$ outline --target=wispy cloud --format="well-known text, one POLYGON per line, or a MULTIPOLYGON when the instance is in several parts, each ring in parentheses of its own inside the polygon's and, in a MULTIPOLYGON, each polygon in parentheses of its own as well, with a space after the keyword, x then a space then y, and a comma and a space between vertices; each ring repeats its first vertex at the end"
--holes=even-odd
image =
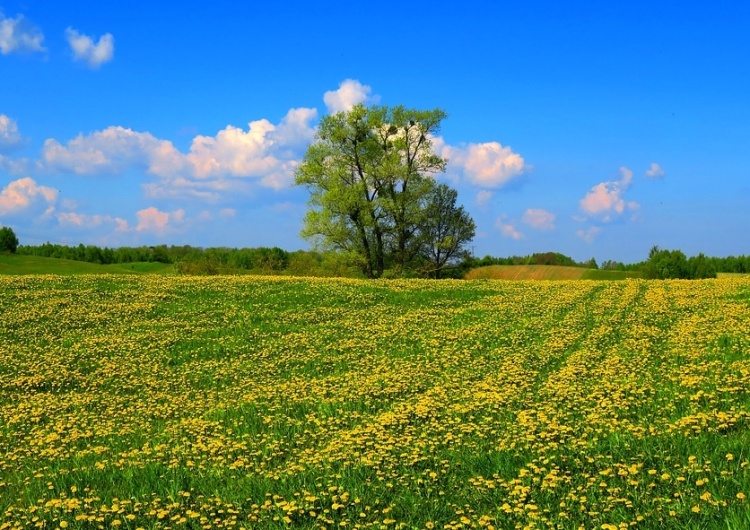
POLYGON ((646 176, 652 179, 657 179, 661 178, 665 175, 665 171, 657 162, 652 162, 648 170, 644 171, 646 176))
POLYGON ((80 33, 75 29, 68 27, 65 33, 66 38, 71 48, 75 60, 84 62, 90 67, 95 69, 100 67, 103 64, 112 60, 114 56, 114 37, 109 33, 102 35, 96 43, 91 37, 80 33))
POLYGON ((102 215, 96 214, 92 215, 70 211, 62 212, 57 215, 58 222, 61 226, 74 227, 85 229, 92 229, 102 226, 111 225, 118 232, 124 232, 129 230, 129 224, 125 219, 108 215, 102 215))
POLYGON ((576 236, 588 243, 593 243, 594 239, 602 232, 602 228, 597 226, 593 226, 586 229, 581 229, 576 232, 576 236))
POLYGON ((43 45, 44 35, 21 15, 14 18, 6 18, 0 10, 0 53, 7 55, 13 53, 22 53, 45 52, 43 45))
POLYGON ((493 192, 488 190, 479 190, 476 195, 475 201, 478 206, 482 207, 489 203, 493 196, 493 192))
POLYGON ((18 147, 22 144, 22 138, 18 129, 17 123, 6 115, 4 114, 0 114, 0 152, 9 151, 18 147))
POLYGON ((555 226, 556 215, 553 213, 543 209, 527 209, 524 213, 522 220, 526 224, 540 231, 547 231, 554 230, 555 226))
POLYGON ((495 227, 499 230, 503 237, 515 240, 523 239, 524 235, 516 229, 515 223, 506 216, 502 215, 496 219, 495 223, 495 227))

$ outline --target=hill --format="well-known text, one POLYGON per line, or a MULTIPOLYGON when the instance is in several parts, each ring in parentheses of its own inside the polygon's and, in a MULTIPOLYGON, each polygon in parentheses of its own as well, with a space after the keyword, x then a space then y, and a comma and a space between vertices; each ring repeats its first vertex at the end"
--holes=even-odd
POLYGON ((636 272, 631 272, 591 269, 587 269, 579 267, 548 265, 492 265, 473 269, 466 274, 465 279, 535 280, 577 280, 581 279, 600 280, 620 280, 641 276, 636 272))
POLYGON ((0 275, 35 275, 48 274, 65 275, 88 274, 143 274, 147 273, 158 274, 164 274, 172 270, 172 266, 158 262, 146 263, 130 263, 103 265, 71 260, 8 254, 0 254, 0 275))

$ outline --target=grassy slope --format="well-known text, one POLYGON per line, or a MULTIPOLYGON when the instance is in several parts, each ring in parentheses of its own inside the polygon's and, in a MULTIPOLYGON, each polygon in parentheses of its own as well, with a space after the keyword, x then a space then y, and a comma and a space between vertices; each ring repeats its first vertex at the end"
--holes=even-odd
POLYGON ((638 273, 632 272, 610 271, 563 266, 539 265, 494 265, 474 269, 468 272, 465 279, 491 279, 514 280, 573 280, 580 279, 603 280, 616 280, 631 277, 638 277, 638 273))
POLYGON ((65 275, 88 274, 135 274, 152 273, 161 274, 171 271, 171 265, 159 263, 137 263, 102 265, 63 259, 50 258, 4 254, 0 253, 0 275, 24 275, 47 274, 65 275))

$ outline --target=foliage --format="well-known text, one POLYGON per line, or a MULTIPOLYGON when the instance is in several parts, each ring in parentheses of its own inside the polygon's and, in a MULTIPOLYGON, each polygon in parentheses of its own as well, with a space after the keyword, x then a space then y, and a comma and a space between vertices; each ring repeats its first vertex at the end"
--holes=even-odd
POLYGON ((293 528, 602 528, 746 528, 750 487, 750 280, 582 282, 504 282, 305 280, 280 277, 29 276, 0 281, 0 444, 0 528, 293 528))
MULTIPOLYGON (((162 271, 158 264, 174 264, 176 269, 186 274, 232 274, 241 273, 330 277, 362 277, 360 256, 353 252, 304 250, 290 252, 277 247, 244 248, 175 246, 166 245, 111 248, 88 245, 70 246, 46 243, 38 246, 19 245, 15 253, 20 256, 54 258, 106 265, 127 265, 156 264, 158 272, 162 271)), ((522 256, 499 257, 487 256, 475 259, 462 250, 455 253, 439 274, 443 277, 462 278, 470 269, 494 265, 552 265, 591 268, 597 263, 593 259, 580 263, 559 252, 545 252, 522 256)), ((750 256, 711 257, 701 254, 683 260, 684 254, 667 251, 672 260, 680 264, 677 268, 685 278, 711 278, 718 274, 750 274, 750 256)), ((607 260, 601 262, 601 269, 607 271, 634 272, 639 277, 648 268, 657 278, 659 273, 655 261, 630 264, 607 260)), ((411 266, 425 276, 436 267, 429 265, 429 250, 435 246, 425 245, 426 238, 412 241, 422 245, 411 266)), ((32 265, 32 270, 59 271, 66 274, 84 268, 60 264, 56 267, 48 264, 32 265)), ((403 276, 410 271, 398 271, 394 269, 393 277, 403 276)), ((463 207, 457 207, 453 214, 463 212, 463 207)), ((134 272, 133 267, 125 267, 126 272, 134 272)), ((98 268, 84 270, 100 273, 98 268)), ((430 223, 425 221, 423 228, 430 223)), ((467 226, 471 220, 466 218, 467 226)))
POLYGON ((11 227, 4 226, 0 228, 0 252, 4 252, 15 253, 19 244, 19 240, 11 227))
POLYGON ((457 192, 444 184, 439 184, 432 189, 426 199, 426 204, 424 210, 424 217, 420 228, 422 243, 421 255, 425 258, 428 265, 428 270, 435 278, 439 278, 443 269, 465 256, 461 251, 464 246, 474 238, 476 226, 474 222, 462 206, 457 206, 457 192))
POLYGON ((437 133, 445 114, 442 110, 425 111, 395 107, 357 105, 349 111, 326 116, 320 123, 317 140, 309 148, 296 173, 296 184, 306 186, 310 192, 310 208, 305 218, 302 235, 316 242, 321 248, 342 251, 359 258, 359 264, 364 275, 371 278, 381 277, 389 266, 398 274, 426 260, 432 263, 434 271, 442 269, 473 236, 473 222, 463 210, 455 207, 455 196, 448 196, 447 186, 438 187, 431 175, 444 171, 446 162, 432 151, 431 137, 437 133), (429 214, 446 216, 437 222, 429 214), (448 226, 452 222, 459 222, 461 227, 448 226))
POLYGON ((677 278, 688 279, 715 278, 717 270, 705 255, 701 254, 688 260, 683 252, 678 250, 671 251, 661 249, 655 245, 650 251, 648 260, 643 267, 643 274, 645 278, 656 279, 677 279, 677 278))

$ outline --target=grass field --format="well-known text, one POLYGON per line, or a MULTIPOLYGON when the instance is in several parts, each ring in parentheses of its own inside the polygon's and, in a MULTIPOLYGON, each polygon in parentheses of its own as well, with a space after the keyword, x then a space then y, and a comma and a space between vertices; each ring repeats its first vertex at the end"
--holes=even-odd
POLYGON ((593 269, 587 269, 579 267, 544 265, 493 265, 475 268, 467 273, 466 278, 471 280, 484 279, 513 280, 576 280, 580 279, 603 280, 621 280, 640 276, 638 272, 629 272, 593 269))
POLYGON ((303 280, 287 278, 123 275, 119 276, 1 276, 0 285, 0 528, 429 528, 749 529, 750 523, 750 280, 741 278, 702 281, 520 282, 303 280))
POLYGON ((27 275, 44 274, 67 275, 90 274, 159 274, 170 273, 174 268, 170 265, 157 262, 149 263, 131 263, 103 265, 78 261, 63 259, 16 255, 0 253, 0 275, 27 275))

